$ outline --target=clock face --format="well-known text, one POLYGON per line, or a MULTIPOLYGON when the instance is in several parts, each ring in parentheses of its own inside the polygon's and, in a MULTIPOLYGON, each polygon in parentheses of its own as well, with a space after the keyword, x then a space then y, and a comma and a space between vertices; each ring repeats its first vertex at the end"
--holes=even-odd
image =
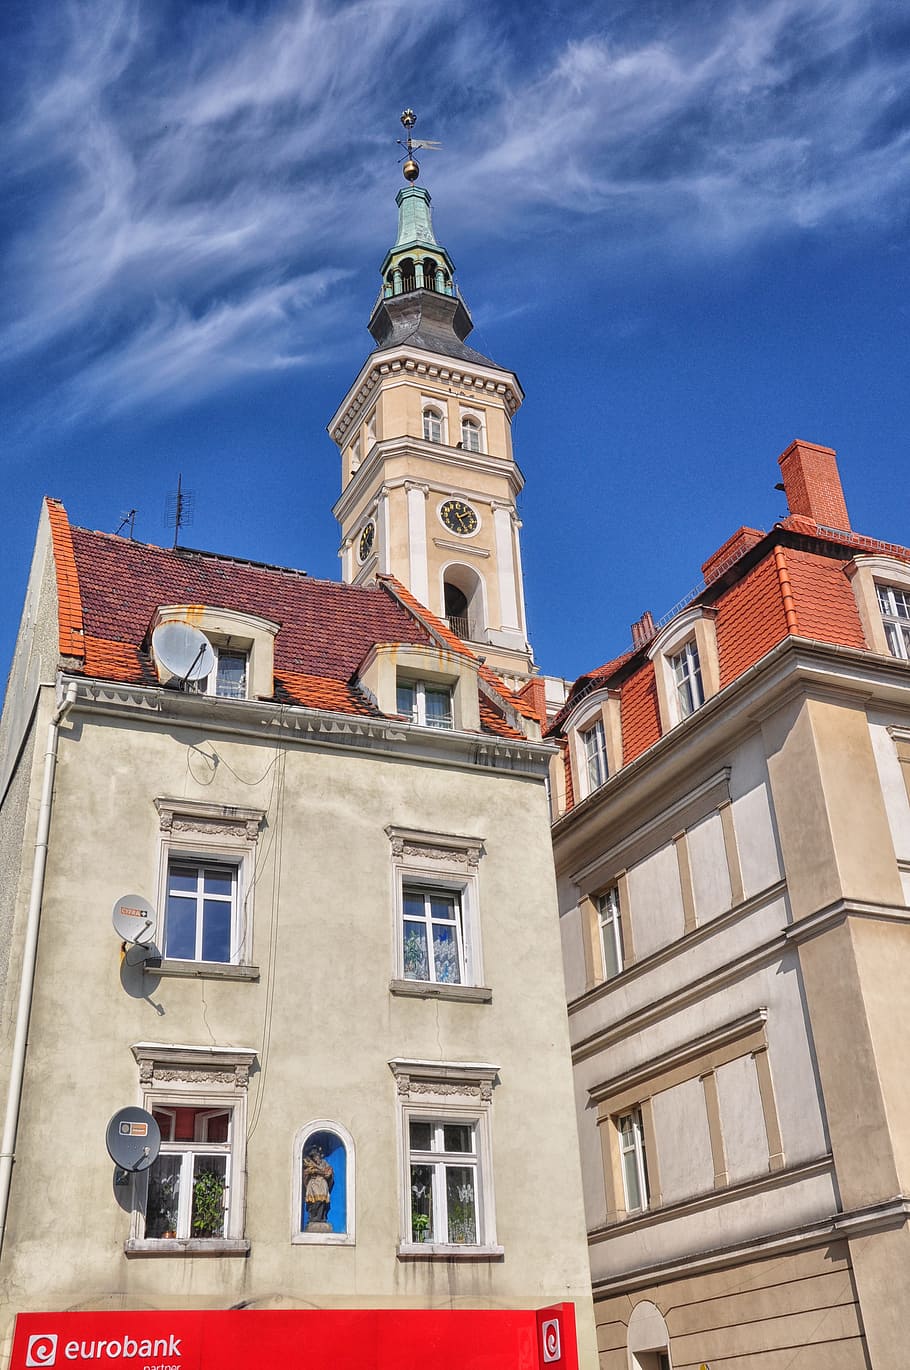
POLYGON ((364 527, 360 536, 358 548, 359 561, 363 562, 367 560, 373 548, 375 537, 375 525, 371 519, 364 527))
POLYGON ((479 525, 478 515, 467 503, 457 499, 449 499, 440 507, 439 516, 444 525, 452 532, 461 535, 468 535, 474 533, 479 525))

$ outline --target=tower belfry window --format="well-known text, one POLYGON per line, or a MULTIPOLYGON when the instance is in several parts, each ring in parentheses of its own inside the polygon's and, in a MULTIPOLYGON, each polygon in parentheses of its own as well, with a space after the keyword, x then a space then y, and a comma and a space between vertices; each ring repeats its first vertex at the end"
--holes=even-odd
POLYGON ((443 415, 438 409, 431 407, 426 407, 423 412, 423 435, 425 440, 440 444, 444 442, 443 415))
POLYGON ((480 423, 475 419, 470 417, 464 417, 461 423, 461 440, 463 449, 469 451, 480 452, 482 448, 480 423))

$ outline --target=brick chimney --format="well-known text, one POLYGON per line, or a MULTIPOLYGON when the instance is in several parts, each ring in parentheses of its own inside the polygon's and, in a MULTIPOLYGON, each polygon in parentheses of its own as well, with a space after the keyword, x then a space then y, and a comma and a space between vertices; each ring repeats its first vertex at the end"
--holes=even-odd
POLYGON ((639 619, 631 625, 633 648, 638 649, 646 645, 655 635, 656 629, 651 611, 645 611, 639 619))
POLYGON ((796 439, 778 459, 790 514, 805 516, 826 527, 846 531, 851 530, 837 466, 835 450, 796 439))

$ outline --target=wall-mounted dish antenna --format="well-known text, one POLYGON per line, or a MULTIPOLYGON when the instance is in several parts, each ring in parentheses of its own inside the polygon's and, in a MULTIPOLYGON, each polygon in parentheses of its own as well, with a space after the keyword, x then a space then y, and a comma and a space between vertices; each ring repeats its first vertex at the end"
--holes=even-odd
POLYGON ((127 1106, 115 1113, 108 1125, 106 1135, 106 1148, 113 1162, 123 1170, 136 1173, 146 1170, 153 1164, 159 1154, 161 1139, 159 1126, 151 1114, 136 1106, 127 1106))
POLYGON ((154 907, 150 902, 137 895, 125 895, 118 899, 113 906, 112 915, 113 927, 123 942, 137 944, 144 947, 149 946, 154 938, 156 923, 156 915, 154 907))
POLYGON ((178 682, 182 688, 190 681, 198 681, 206 678, 215 667, 215 656, 211 644, 201 630, 188 623, 180 620, 158 624, 152 635, 152 646, 155 657, 178 682))

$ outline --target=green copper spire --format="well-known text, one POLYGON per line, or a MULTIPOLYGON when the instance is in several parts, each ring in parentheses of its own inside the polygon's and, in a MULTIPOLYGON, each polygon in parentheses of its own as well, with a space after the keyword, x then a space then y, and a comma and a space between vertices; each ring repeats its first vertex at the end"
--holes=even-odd
POLYGON ((445 295, 454 295, 453 277, 454 265, 445 249, 438 244, 433 230, 430 193, 422 186, 408 185, 400 190, 396 198, 399 213, 397 239, 382 264, 383 294, 385 298, 423 288, 445 295))

